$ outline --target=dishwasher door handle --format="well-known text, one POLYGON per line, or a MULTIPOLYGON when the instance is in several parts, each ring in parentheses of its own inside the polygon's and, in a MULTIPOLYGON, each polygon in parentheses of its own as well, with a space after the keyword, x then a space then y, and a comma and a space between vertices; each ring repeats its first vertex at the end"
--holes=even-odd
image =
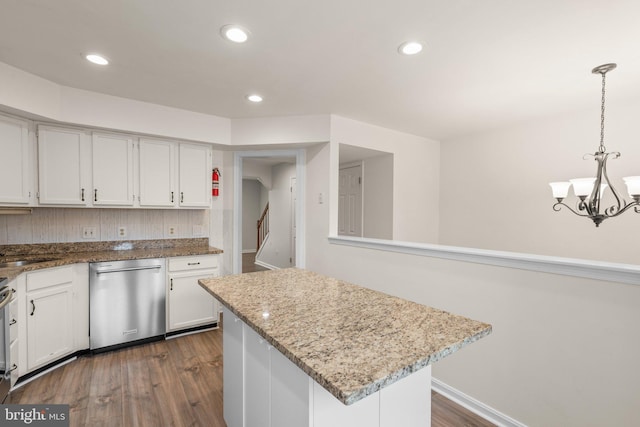
POLYGON ((159 269, 163 266, 159 265, 154 265, 152 266, 147 266, 133 267, 116 269, 108 270, 97 270, 96 273, 97 274, 113 273, 122 272, 134 271, 143 270, 159 269))

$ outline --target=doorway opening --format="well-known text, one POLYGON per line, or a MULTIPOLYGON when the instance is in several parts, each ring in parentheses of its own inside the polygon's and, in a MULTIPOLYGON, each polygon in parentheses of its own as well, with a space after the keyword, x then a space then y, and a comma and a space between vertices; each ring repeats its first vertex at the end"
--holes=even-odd
POLYGON ((304 267, 304 150, 276 150, 236 152, 234 163, 234 221, 233 270, 234 274, 262 269, 275 269, 291 267, 304 267))

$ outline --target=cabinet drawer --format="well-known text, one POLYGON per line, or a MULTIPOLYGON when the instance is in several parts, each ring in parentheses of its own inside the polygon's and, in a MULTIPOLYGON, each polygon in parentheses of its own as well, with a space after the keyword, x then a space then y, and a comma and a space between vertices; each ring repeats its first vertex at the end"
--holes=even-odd
POLYGON ((73 269, 71 265, 63 267, 48 269, 38 272, 32 272, 27 274, 26 285, 27 292, 33 291, 47 287, 73 282, 73 269))
POLYGON ((203 255, 201 256, 195 256, 181 257, 169 258, 168 263, 168 268, 170 272, 183 271, 191 271, 205 269, 213 269, 218 267, 218 255, 203 255))
MULTIPOLYGON (((18 303, 16 298, 14 297, 13 301, 9 305, 9 317, 10 343, 14 343, 18 336, 18 328, 17 324, 18 316, 18 303)), ((15 362, 15 360, 12 361, 15 362)))

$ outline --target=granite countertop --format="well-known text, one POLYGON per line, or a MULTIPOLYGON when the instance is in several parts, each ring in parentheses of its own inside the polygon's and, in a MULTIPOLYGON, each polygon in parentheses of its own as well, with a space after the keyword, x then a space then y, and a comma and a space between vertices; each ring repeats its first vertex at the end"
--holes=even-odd
POLYGON ((200 284, 226 307, 344 404, 349 405, 363 398, 491 333, 491 325, 402 299, 301 269, 292 268, 199 280, 200 284))
POLYGON ((6 277, 10 280, 24 272, 78 263, 126 260, 212 254, 221 254, 223 250, 209 246, 207 238, 195 238, 193 239, 175 239, 124 241, 88 242, 45 244, 6 245, 0 247, 0 263, 21 260, 44 260, 44 261, 17 267, 0 268, 0 277, 6 277))

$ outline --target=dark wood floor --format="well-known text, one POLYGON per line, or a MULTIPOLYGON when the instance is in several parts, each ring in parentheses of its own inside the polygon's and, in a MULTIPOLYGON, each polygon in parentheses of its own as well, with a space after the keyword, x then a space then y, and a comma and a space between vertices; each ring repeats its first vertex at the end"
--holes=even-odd
POLYGON ((255 264, 255 253, 242 253, 242 273, 244 273, 269 270, 266 268, 255 264))
MULTIPOLYGON (((82 357, 24 385, 11 393, 7 403, 27 404, 70 404, 70 426, 112 427, 131 426, 185 426, 224 427, 222 399, 222 330, 218 329, 98 355, 82 357)), ((471 426, 487 427, 491 424, 436 393, 432 393, 432 427, 471 426)))

